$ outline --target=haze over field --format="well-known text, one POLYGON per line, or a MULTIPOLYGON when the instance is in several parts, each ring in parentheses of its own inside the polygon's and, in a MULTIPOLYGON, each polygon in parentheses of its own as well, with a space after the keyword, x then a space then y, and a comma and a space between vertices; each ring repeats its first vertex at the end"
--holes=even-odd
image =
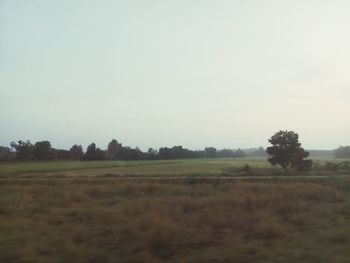
POLYGON ((208 146, 242 148, 268 145, 267 140, 278 129, 291 129, 299 133, 303 147, 310 149, 332 149, 340 145, 349 145, 350 123, 348 119, 350 111, 350 34, 350 1, 344 1, 129 1, 33 1, 1 0, 0 5, 0 116, 1 123, 0 145, 8 145, 10 141, 21 139, 50 140, 54 147, 68 148, 76 142, 85 145, 94 142, 103 148, 114 137, 124 144, 143 148, 178 145, 194 149, 208 146))

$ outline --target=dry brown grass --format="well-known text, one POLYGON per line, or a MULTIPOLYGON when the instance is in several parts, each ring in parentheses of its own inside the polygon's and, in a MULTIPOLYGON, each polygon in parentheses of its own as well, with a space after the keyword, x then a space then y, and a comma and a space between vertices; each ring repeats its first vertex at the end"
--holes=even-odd
POLYGON ((349 224, 350 213, 346 213, 349 203, 349 192, 334 182, 268 182, 206 183, 189 184, 182 182, 152 182, 109 180, 91 181, 78 180, 69 182, 61 181, 1 182, 0 189, 0 262, 253 262, 348 262, 350 243, 346 235, 350 233, 349 224))

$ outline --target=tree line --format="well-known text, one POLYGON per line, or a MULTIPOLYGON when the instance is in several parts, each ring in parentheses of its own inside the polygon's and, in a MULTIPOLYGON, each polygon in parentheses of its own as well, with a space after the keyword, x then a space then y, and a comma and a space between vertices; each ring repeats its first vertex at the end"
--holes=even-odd
POLYGON ((40 161, 63 160, 153 160, 176 159, 207 158, 240 157, 245 157, 246 153, 241 150, 224 149, 218 150, 214 147, 207 147, 203 150, 193 150, 187 149, 181 146, 165 147, 158 149, 149 148, 148 151, 141 151, 138 147, 134 148, 124 146, 115 139, 112 139, 109 143, 106 149, 98 148, 94 142, 87 146, 86 151, 84 151, 82 146, 77 144, 73 145, 69 150, 52 148, 50 141, 39 141, 33 144, 28 140, 21 140, 17 142, 11 142, 11 147, 4 147, 0 146, 0 161, 40 161))
POLYGON ((334 153, 335 157, 338 158, 350 158, 350 146, 341 146, 335 150, 334 153))
MULTIPOLYGON (((177 159, 209 158, 240 157, 266 157, 269 155, 263 147, 241 150, 224 149, 218 150, 214 147, 207 147, 203 150, 193 150, 187 149, 181 146, 165 147, 158 149, 150 148, 146 151, 142 151, 138 147, 134 148, 124 146, 113 138, 109 143, 106 149, 98 148, 94 142, 90 144, 84 152, 82 145, 74 144, 69 150, 52 148, 50 141, 39 141, 33 144, 28 140, 21 140, 17 142, 11 142, 11 147, 6 147, 0 146, 0 161, 39 161, 62 160, 154 160, 177 159)), ((350 158, 350 146, 341 146, 333 151, 335 158, 350 158)))

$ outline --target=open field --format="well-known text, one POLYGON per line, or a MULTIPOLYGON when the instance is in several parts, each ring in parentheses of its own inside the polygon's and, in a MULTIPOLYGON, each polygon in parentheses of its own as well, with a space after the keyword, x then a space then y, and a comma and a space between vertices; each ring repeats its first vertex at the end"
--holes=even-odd
POLYGON ((116 161, 9 163, 0 165, 0 262, 124 262, 128 263, 179 262, 197 263, 266 262, 333 262, 350 263, 350 177, 336 177, 338 171, 329 172, 322 171, 321 175, 326 174, 329 178, 307 177, 319 174, 319 169, 305 174, 279 177, 281 170, 273 167, 264 159, 243 159, 212 159, 149 161, 116 161), (218 179, 223 176, 239 179, 233 180, 218 179), (243 170, 245 165, 250 165, 248 171, 243 170), (241 177, 250 179, 242 182, 241 177), (146 181, 139 178, 152 178, 146 181), (216 180, 202 179, 210 177, 216 180), (54 180, 67 178, 71 180, 54 180))
POLYGON ((301 178, 258 182, 206 182, 181 180, 177 181, 143 181, 103 180, 93 181, 80 179, 68 181, 29 181, 7 180, 0 181, 0 262, 165 262, 292 262, 340 262, 348 263, 350 259, 350 178, 334 179, 309 179, 301 178))
POLYGON ((161 176, 174 175, 220 175, 228 167, 242 167, 246 164, 256 168, 272 168, 270 164, 264 159, 232 159, 199 159, 147 161, 62 161, 52 162, 14 163, 0 164, 0 176, 5 177, 36 176, 90 176, 113 175, 163 175, 161 176))
MULTIPOLYGON (((60 161, 52 162, 6 163, 0 164, 0 178, 17 178, 24 177, 28 178, 49 177, 112 177, 135 176, 160 176, 164 177, 169 176, 232 176, 247 175, 247 171, 243 171, 244 165, 249 165, 249 175, 281 175, 281 170, 270 165, 266 159, 232 158, 222 159, 197 159, 175 160, 126 161, 60 161)), ((314 174, 321 174, 317 170, 314 174)))

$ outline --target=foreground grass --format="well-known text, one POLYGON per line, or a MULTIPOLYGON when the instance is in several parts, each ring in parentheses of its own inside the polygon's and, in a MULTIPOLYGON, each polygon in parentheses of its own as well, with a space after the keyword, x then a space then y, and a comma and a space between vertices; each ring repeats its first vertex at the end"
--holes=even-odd
POLYGON ((112 180, 30 181, 1 180, 0 185, 0 262, 201 262, 350 262, 350 179, 290 179, 259 182, 219 182, 211 183, 199 181, 132 181, 112 180))

